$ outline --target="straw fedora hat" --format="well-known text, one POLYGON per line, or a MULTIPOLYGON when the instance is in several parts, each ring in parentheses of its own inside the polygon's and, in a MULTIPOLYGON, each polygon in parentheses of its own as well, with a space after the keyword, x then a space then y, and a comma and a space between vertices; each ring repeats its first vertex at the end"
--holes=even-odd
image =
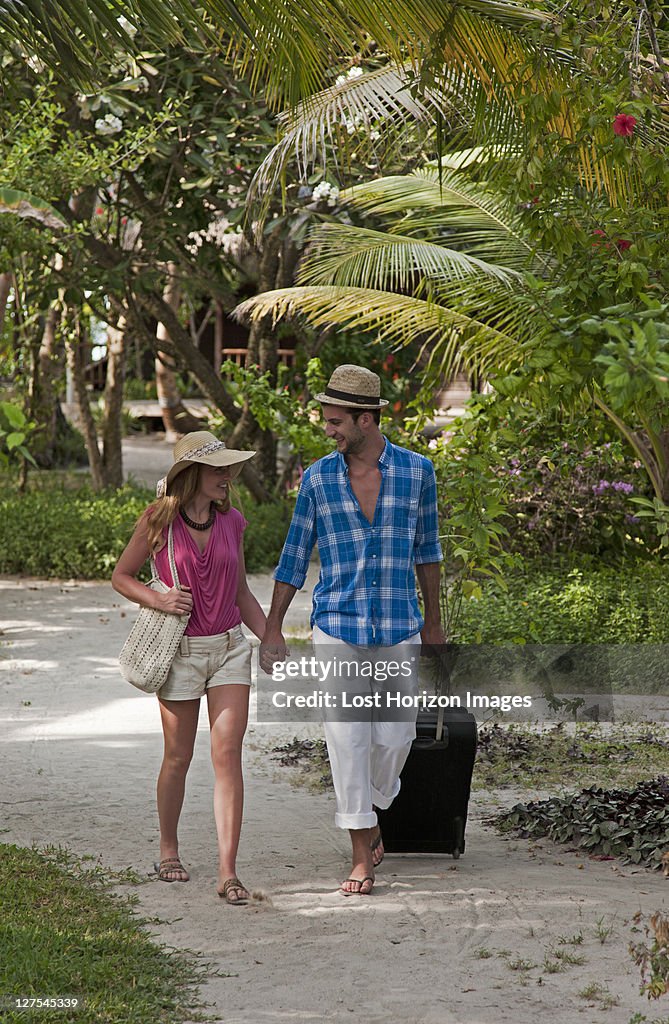
POLYGON ((191 465, 200 464, 217 467, 231 466, 231 479, 236 479, 243 467, 243 463, 255 455, 255 451, 242 451, 227 448, 224 442, 218 439, 210 431, 196 431, 184 435, 175 445, 173 451, 174 462, 166 477, 159 481, 158 490, 163 483, 163 493, 178 474, 191 465))
POLYGON ((321 403, 326 404, 363 409, 379 409, 389 404, 387 400, 380 398, 380 379, 378 375, 366 368, 352 364, 342 364, 333 371, 325 391, 315 396, 315 400, 321 403))

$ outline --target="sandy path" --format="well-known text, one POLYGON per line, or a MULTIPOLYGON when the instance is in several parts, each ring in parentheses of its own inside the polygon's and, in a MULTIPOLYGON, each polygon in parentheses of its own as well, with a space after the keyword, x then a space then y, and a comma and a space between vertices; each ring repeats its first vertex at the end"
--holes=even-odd
MULTIPOLYGON (((278 1022, 345 1022, 357 1017, 371 1024, 491 1024, 502 1021, 532 1024, 545 1018, 556 1024, 627 1023, 635 1011, 654 1019, 663 1013, 638 994, 639 975, 627 952, 634 912, 651 913, 666 903, 667 883, 660 875, 584 859, 546 843, 535 847, 523 841, 504 841, 480 823, 492 805, 479 795, 473 800, 467 852, 457 864, 447 857, 386 856, 371 900, 344 899, 335 891, 346 870, 347 836, 332 825, 333 799, 290 787, 289 772, 277 768, 265 752, 272 737, 292 735, 285 727, 252 726, 246 750, 247 804, 239 868, 242 878, 267 896, 246 909, 228 907, 215 897, 214 842, 206 723, 203 718, 189 785, 181 835, 182 849, 194 879, 187 885, 166 885, 151 879, 137 889, 142 913, 164 919, 156 932, 168 944, 200 951, 223 976, 211 978, 202 991, 218 1020, 231 1024, 278 1022), (552 947, 584 956, 586 963, 552 974, 540 966, 552 947), (578 994, 593 982, 607 987, 620 1003, 609 1009, 578 994), (557 940, 581 934, 581 945, 559 945, 557 940), (539 966, 527 970, 511 969, 518 958, 539 966), (596 932, 613 927, 603 944, 596 932)), ((0 578, 0 753, 3 782, 0 797, 2 840, 27 845, 60 844, 118 870, 128 866, 149 877, 158 839, 152 793, 162 744, 154 699, 135 692, 118 675, 115 658, 129 627, 131 608, 104 584, 68 584, 0 578)), ((293 610, 293 626, 303 626, 309 599, 303 593, 293 610)), ((265 602, 269 591, 268 579, 258 577, 251 585, 265 602)))

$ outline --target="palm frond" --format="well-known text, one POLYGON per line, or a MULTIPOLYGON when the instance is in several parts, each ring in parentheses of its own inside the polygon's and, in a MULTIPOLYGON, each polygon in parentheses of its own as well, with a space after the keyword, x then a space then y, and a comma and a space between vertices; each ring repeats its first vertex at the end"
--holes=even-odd
POLYGON ((284 135, 263 161, 254 176, 250 191, 250 198, 272 195, 290 162, 296 161, 299 176, 306 177, 315 162, 326 167, 333 145, 343 151, 347 144, 348 125, 367 130, 387 130, 389 125, 422 122, 432 124, 435 110, 430 111, 431 95, 423 102, 416 97, 407 69, 390 65, 334 85, 313 95, 293 109, 280 115, 279 123, 284 135))
POLYGON ((469 251, 475 257, 504 265, 510 269, 529 269, 535 272, 546 272, 550 262, 536 252, 525 237, 518 218, 510 214, 507 201, 456 171, 439 172, 438 168, 426 167, 406 175, 389 176, 354 186, 341 193, 340 200, 372 214, 386 219, 401 214, 400 219, 387 225, 390 232, 423 237, 469 251))
POLYGON ((427 281, 443 285, 454 281, 458 286, 475 278, 483 287, 501 286, 505 290, 522 287, 523 277, 517 271, 478 259, 466 253, 411 237, 363 228, 333 223, 320 226, 311 236, 309 247, 298 274, 298 284, 348 286, 404 291, 415 290, 417 282, 427 281))
MULTIPOLYGON (((0 51, 14 50, 17 45, 36 57, 60 77, 84 87, 96 81, 101 57, 110 57, 118 45, 132 51, 134 30, 141 28, 149 39, 160 39, 164 45, 183 39, 190 33, 191 39, 207 27, 200 13, 188 0, 175 0, 168 6, 158 0, 33 0, 29 3, 18 0, 10 0, 2 5, 0 23, 0 51)), ((232 0, 221 0, 229 6, 229 18, 234 18, 239 32, 242 28, 232 0)))
POLYGON ((522 345, 530 342, 533 335, 529 328, 526 337, 509 334, 493 325, 433 301, 371 289, 326 287, 322 286, 281 289, 260 294, 241 303, 234 312, 239 319, 249 318, 253 322, 270 315, 275 323, 283 317, 301 315, 314 327, 341 325, 375 333, 379 341, 396 345, 405 345, 418 340, 430 350, 438 348, 448 373, 463 368, 470 371, 494 367, 503 369, 518 364, 522 345))

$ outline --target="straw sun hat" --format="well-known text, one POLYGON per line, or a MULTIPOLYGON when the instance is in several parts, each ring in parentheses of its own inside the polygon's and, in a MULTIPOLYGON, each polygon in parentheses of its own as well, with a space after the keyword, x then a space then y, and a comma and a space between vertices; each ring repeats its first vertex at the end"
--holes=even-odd
POLYGON ((231 467, 231 479, 236 479, 243 467, 243 463, 255 455, 255 451, 242 451, 227 448, 225 444, 208 431, 195 431, 187 434, 176 443, 173 450, 174 462, 167 475, 158 482, 156 494, 160 497, 166 493, 169 485, 177 475, 191 465, 200 464, 217 467, 231 467))
POLYGON ((363 409, 379 409, 389 404, 387 400, 380 398, 380 380, 378 375, 366 368, 352 364, 342 364, 335 369, 324 392, 316 395, 315 400, 323 404, 333 405, 363 409))

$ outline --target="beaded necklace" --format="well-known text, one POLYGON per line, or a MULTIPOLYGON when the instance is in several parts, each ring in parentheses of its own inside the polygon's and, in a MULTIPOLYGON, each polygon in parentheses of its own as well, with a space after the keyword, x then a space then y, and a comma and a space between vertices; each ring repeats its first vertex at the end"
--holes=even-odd
POLYGON ((209 518, 203 523, 196 522, 189 517, 183 508, 180 508, 180 515, 184 522, 191 528, 198 531, 205 531, 212 527, 214 523, 216 514, 216 508, 212 501, 210 508, 209 518))

